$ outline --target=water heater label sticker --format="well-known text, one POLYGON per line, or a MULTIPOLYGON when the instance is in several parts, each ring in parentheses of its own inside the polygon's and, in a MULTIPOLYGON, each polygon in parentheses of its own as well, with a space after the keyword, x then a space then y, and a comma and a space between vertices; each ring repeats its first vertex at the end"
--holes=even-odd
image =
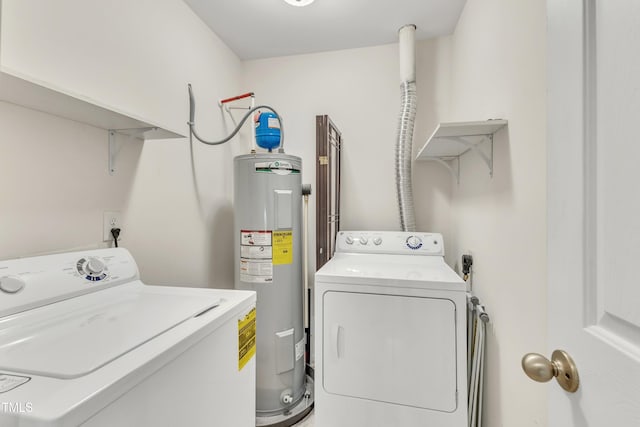
POLYGON ((273 283, 273 260, 272 231, 268 230, 241 230, 240 263, 240 280, 249 283, 273 283))
POLYGON ((256 308, 254 308, 242 318, 238 320, 238 370, 240 371, 256 353, 256 308))
POLYGON ((241 230, 241 245, 260 246, 260 245, 267 246, 271 246, 271 231, 241 230))
POLYGON ((270 260, 272 259, 272 246, 252 246, 242 245, 241 248, 241 258, 261 259, 270 260))
POLYGON ((240 259, 240 280, 244 282, 253 283, 273 283, 273 266, 271 259, 263 261, 248 259, 240 259))
POLYGON ((273 265, 293 264, 293 245, 292 230, 283 230, 279 231, 273 231, 273 265))

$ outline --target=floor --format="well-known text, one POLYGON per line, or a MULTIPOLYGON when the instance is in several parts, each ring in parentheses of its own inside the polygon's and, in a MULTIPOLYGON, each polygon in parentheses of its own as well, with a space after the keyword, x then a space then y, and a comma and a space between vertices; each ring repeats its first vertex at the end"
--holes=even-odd
POLYGON ((306 418, 302 420, 298 423, 293 426, 294 427, 314 427, 314 412, 312 411, 306 418))

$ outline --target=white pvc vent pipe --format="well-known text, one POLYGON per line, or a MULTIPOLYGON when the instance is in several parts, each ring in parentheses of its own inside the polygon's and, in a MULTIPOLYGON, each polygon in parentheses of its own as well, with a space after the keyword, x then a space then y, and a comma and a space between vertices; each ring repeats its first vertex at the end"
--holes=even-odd
POLYGON ((399 41, 400 63, 400 79, 401 83, 406 82, 416 82, 415 71, 415 35, 416 25, 405 25, 399 29, 399 41))
POLYGON ((396 184, 401 226, 402 231, 415 231, 415 219, 411 177, 412 151, 412 143, 416 112, 417 100, 415 77, 415 25, 405 25, 399 29, 400 74, 401 86, 401 109, 399 117, 396 147, 395 169, 396 173, 396 184))

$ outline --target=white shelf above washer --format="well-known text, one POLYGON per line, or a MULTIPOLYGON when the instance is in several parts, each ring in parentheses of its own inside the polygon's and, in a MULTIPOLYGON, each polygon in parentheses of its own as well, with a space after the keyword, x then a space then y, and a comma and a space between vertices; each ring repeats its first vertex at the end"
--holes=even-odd
POLYGON ((145 140, 156 139, 183 138, 183 135, 175 131, 163 128, 147 120, 111 107, 89 98, 76 94, 66 92, 62 89, 17 73, 0 66, 0 100, 75 121, 88 124, 108 131, 109 139, 109 171, 112 175, 115 170, 115 134, 122 134, 145 140))
POLYGON ((416 160, 425 161, 435 161, 442 164, 450 170, 459 183, 459 157, 471 150, 476 152, 488 166, 490 176, 493 176, 493 134, 509 124, 507 120, 496 119, 494 120, 466 122, 440 123, 417 155, 416 160), (450 164, 455 162, 455 168, 450 164))
POLYGON ((173 130, 164 129, 160 126, 133 114, 116 109, 84 96, 67 92, 62 89, 17 73, 0 66, 0 100, 8 102, 68 119, 91 125, 106 130, 115 130, 121 133, 143 139, 183 138, 185 136, 173 130), (136 130, 141 128, 142 132, 136 130))

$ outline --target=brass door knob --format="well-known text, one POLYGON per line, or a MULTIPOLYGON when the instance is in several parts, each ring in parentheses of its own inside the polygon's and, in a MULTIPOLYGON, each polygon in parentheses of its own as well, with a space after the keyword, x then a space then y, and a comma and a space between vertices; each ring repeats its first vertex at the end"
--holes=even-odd
POLYGON ((572 393, 578 390, 579 384, 579 377, 577 368, 572 358, 564 350, 554 350, 551 361, 542 355, 535 353, 528 353, 522 359, 522 367, 525 373, 532 379, 539 382, 547 382, 555 377, 559 385, 565 390, 572 393))

